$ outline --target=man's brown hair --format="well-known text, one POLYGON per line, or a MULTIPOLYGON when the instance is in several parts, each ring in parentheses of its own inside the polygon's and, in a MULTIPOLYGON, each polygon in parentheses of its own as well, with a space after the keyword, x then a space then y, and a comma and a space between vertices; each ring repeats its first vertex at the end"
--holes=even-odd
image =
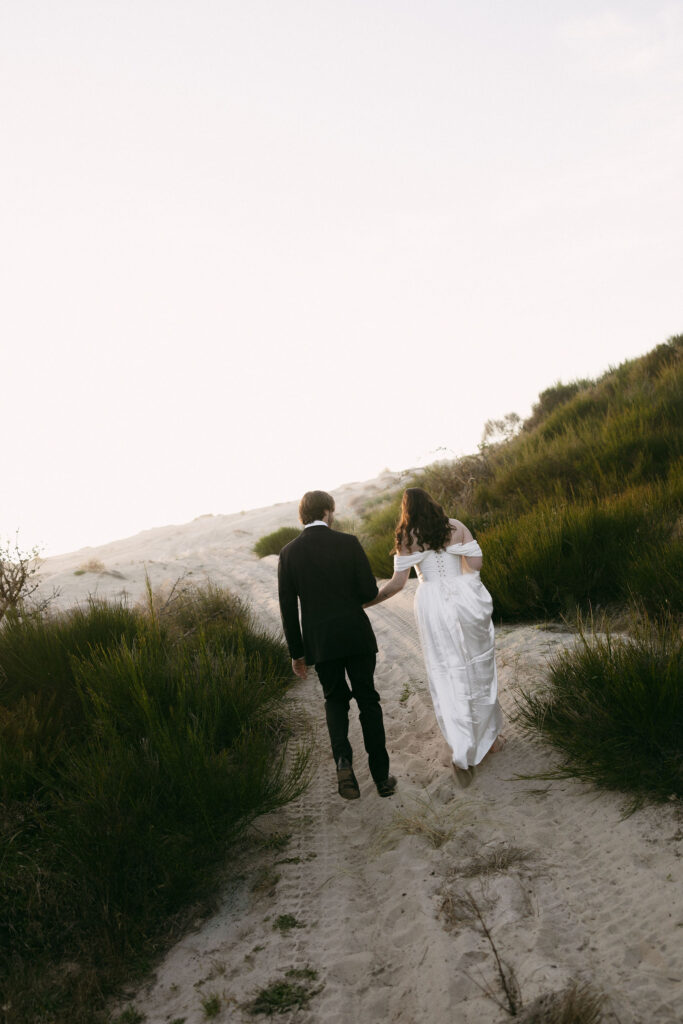
POLYGON ((319 490, 315 490, 304 493, 299 505, 299 518, 303 525, 322 519, 325 511, 335 511, 335 502, 333 497, 329 493, 319 490))

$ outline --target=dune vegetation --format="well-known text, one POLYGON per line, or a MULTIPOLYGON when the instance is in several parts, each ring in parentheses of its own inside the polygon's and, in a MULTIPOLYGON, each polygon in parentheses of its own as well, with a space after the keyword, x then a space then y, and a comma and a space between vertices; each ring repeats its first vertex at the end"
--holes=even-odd
MULTIPOLYGON (((302 527, 285 526, 261 537, 254 546, 253 551, 260 558, 274 554, 279 555, 283 547, 300 535, 302 527)), ((339 532, 356 533, 357 527, 355 520, 348 518, 335 519, 332 524, 332 529, 339 532)))
POLYGON ((9 609, 0 631, 0 815, 3 885, 0 895, 0 987, 6 1019, 19 1024, 41 1021, 79 1023, 101 1020, 105 999, 123 979, 144 968, 184 924, 183 910, 200 902, 215 886, 218 869, 224 877, 229 846, 256 816, 284 804, 302 791, 307 779, 309 751, 307 738, 292 741, 292 713, 285 696, 291 674, 287 651, 279 641, 258 626, 245 604, 227 592, 211 586, 204 589, 178 589, 163 603, 150 595, 146 609, 95 602, 57 615, 9 609))
POLYGON ((299 536, 302 528, 293 526, 284 526, 260 538, 254 546, 254 552, 260 558, 275 554, 278 555, 285 545, 299 536))

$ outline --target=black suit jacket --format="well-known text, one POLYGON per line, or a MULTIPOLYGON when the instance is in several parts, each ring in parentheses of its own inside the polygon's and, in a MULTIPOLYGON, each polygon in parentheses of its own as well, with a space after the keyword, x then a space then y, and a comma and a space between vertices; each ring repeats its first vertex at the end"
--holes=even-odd
POLYGON ((285 546, 280 553, 278 572, 279 598, 284 632, 292 659, 304 656, 308 665, 346 656, 377 652, 377 644, 370 622, 362 607, 377 595, 378 589, 367 558, 357 538, 334 530, 323 524, 305 528, 300 536, 285 546), (298 602, 302 608, 300 625, 298 602))

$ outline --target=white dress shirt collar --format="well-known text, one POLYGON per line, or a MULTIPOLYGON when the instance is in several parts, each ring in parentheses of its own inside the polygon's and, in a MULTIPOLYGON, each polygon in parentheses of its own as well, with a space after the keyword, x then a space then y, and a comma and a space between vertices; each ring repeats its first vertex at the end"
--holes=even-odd
POLYGON ((314 526, 325 525, 327 528, 328 524, 322 520, 316 520, 310 523, 304 524, 304 529, 314 526))

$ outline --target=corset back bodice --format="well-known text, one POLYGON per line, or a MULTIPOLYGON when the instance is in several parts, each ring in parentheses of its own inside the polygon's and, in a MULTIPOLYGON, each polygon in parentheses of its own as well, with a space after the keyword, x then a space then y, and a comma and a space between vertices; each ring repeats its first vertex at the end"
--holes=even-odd
POLYGON ((463 573, 461 557, 444 550, 436 551, 430 550, 425 552, 425 556, 416 566, 416 572, 420 582, 439 582, 446 583, 451 579, 458 577, 463 573))
MULTIPOLYGON (((398 571, 414 567, 421 583, 434 582, 448 583, 463 575, 463 557, 474 557, 481 556, 481 549, 478 543, 473 540, 463 544, 453 544, 444 549, 435 551, 430 549, 414 552, 408 555, 394 555, 394 569, 398 571)), ((476 570, 467 570, 471 572, 476 570)))

